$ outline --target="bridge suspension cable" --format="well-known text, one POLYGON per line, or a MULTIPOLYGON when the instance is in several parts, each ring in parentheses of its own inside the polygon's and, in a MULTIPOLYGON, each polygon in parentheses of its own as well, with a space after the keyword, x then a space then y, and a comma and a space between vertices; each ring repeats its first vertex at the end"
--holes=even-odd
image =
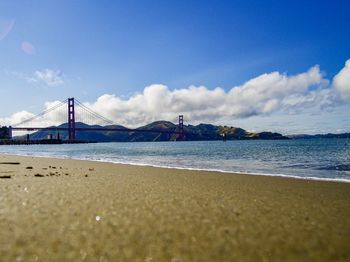
POLYGON ((86 106, 78 100, 76 98, 75 101, 80 108, 89 114, 93 116, 98 119, 102 120, 107 123, 111 125, 113 125, 115 124, 114 121, 111 120, 105 117, 94 111, 88 107, 86 106))
POLYGON ((22 121, 11 126, 13 127, 17 127, 24 124, 28 123, 35 120, 36 119, 45 115, 59 108, 67 103, 68 99, 65 100, 60 102, 54 106, 51 107, 36 115, 28 119, 22 121))
POLYGON ((183 121, 183 115, 179 115, 179 123, 175 130, 152 129, 144 128, 133 129, 122 127, 120 127, 113 121, 96 112, 88 106, 73 98, 69 98, 62 101, 38 114, 13 125, 11 126, 12 130, 16 131, 51 130, 68 132, 68 139, 71 141, 75 140, 75 135, 76 131, 107 131, 105 128, 106 125, 116 125, 113 127, 108 128, 108 131, 138 132, 157 133, 176 134, 181 141, 185 135, 183 121), (58 121, 59 117, 64 117, 69 117, 67 122, 67 118, 59 125, 58 121), (39 118, 42 118, 44 124, 46 124, 46 127, 40 127, 39 118), (94 125, 92 126, 86 126, 82 125, 76 126, 78 116, 79 124, 94 125), (52 115, 53 110, 61 109, 53 114, 52 115), (45 118, 44 116, 48 114, 51 114, 45 118), (100 126, 96 125, 98 120, 100 126), (66 123, 69 125, 61 125, 66 123), (27 124, 27 127, 22 125, 27 124), (63 106, 67 106, 64 109, 63 106))

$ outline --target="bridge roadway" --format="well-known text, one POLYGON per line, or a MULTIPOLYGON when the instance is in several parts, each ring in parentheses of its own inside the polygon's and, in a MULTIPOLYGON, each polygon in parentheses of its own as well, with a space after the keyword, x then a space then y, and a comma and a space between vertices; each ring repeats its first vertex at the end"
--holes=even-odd
MULTIPOLYGON (((145 129, 139 129, 119 128, 81 128, 77 127, 73 130, 78 131, 106 131, 111 132, 109 131, 115 132, 113 131, 120 132, 140 132, 157 133, 176 134, 181 135, 181 131, 173 131, 157 130, 151 129, 153 130, 145 129)), ((12 131, 67 131, 69 130, 68 126, 67 128, 63 127, 11 127, 12 131)))

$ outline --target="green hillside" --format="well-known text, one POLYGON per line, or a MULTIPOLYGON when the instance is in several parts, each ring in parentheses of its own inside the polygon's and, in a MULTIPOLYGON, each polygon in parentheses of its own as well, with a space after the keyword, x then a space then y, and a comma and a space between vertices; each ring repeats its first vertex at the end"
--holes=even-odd
MULTIPOLYGON (((101 142, 137 142, 160 141, 175 141, 180 139, 178 134, 172 134, 171 132, 178 131, 178 125, 167 121, 157 121, 135 129, 148 131, 146 132, 129 131, 126 127, 114 125, 101 127, 97 125, 91 126, 81 123, 76 123, 76 128, 88 128, 92 127, 106 129, 103 131, 76 131, 76 139, 79 140, 101 142), (111 131, 112 128, 125 129, 125 131, 111 131), (168 133, 162 133, 157 131, 170 132, 168 133)), ((198 125, 184 125, 184 131, 185 135, 182 140, 189 141, 214 140, 222 140, 225 133, 227 140, 267 139, 289 139, 280 134, 269 132, 253 133, 237 127, 217 126, 209 124, 200 124, 198 125)), ((58 133, 50 131, 38 131, 30 135, 30 138, 34 140, 45 139, 51 134, 55 137, 58 133)), ((61 131, 59 135, 62 140, 68 140, 68 133, 61 131)), ((67 123, 59 126, 60 127, 67 127, 67 123)))

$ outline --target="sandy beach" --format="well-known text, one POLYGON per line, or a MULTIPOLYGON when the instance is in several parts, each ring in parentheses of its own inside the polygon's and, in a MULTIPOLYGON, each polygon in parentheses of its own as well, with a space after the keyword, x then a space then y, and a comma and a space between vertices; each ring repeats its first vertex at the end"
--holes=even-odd
POLYGON ((350 183, 315 181, 297 179, 157 168, 74 160, 68 160, 0 155, 0 261, 186 261, 350 261, 350 183))

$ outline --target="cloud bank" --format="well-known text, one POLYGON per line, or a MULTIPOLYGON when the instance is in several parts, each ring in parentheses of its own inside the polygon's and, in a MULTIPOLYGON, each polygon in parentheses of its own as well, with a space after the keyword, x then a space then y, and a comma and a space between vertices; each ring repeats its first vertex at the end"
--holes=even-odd
MULTIPOLYGON (((94 103, 84 103, 95 111, 118 123, 129 126, 135 126, 161 119, 176 121, 178 114, 184 114, 188 122, 195 123, 206 122, 226 124, 235 119, 241 119, 253 116, 267 116, 279 112, 286 114, 297 114, 309 109, 322 110, 330 109, 345 102, 350 88, 349 84, 341 82, 341 89, 335 89, 329 80, 325 79, 318 66, 314 66, 306 72, 290 76, 276 72, 266 73, 250 80, 239 86, 234 87, 227 91, 221 88, 209 89, 204 86, 191 86, 187 88, 171 90, 166 85, 156 84, 147 87, 140 93, 134 95, 127 99, 123 99, 113 94, 107 94, 100 96, 94 103)), ((345 67, 335 78, 347 78, 349 74, 345 67)))
MULTIPOLYGON (((243 84, 232 88, 226 91, 219 87, 212 89, 202 86, 192 86, 185 88, 172 90, 161 84, 154 84, 147 87, 141 92, 137 93, 126 99, 113 94, 105 94, 101 96, 94 102, 85 102, 84 105, 116 123, 131 127, 139 126, 153 121, 162 119, 176 122, 179 114, 184 114, 187 123, 196 124, 206 122, 229 125, 236 119, 243 119, 255 116, 267 116, 278 113, 286 115, 291 114, 302 114, 309 110, 320 113, 324 110, 331 110, 350 101, 350 60, 348 60, 344 68, 336 75, 332 81, 326 79, 317 65, 300 74, 292 75, 276 72, 267 73, 251 79, 243 84)), ((52 84, 61 82, 58 72, 46 71, 36 73, 37 81, 46 81, 52 84)), ((66 114, 54 111, 39 122, 54 124, 62 123, 66 118, 66 114)), ((22 119, 32 114, 23 110, 6 119, 1 119, 1 123, 15 123, 18 119, 22 119)), ((49 102, 45 104, 46 110, 58 102, 49 102)), ((84 116, 77 109, 77 122, 84 116)))
POLYGON ((346 62, 345 67, 334 77, 333 84, 335 89, 341 97, 345 100, 350 101, 350 59, 347 61, 346 62))

